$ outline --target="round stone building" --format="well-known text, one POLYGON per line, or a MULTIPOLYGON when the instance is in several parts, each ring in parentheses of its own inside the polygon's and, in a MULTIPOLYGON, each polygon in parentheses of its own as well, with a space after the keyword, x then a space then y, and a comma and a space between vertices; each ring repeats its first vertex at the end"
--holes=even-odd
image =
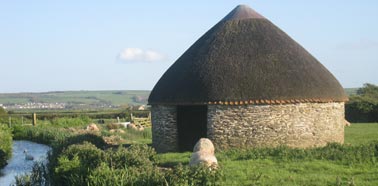
POLYGON ((153 146, 158 152, 177 151, 191 151, 198 140, 203 137, 210 138, 217 149, 260 147, 284 145, 301 148, 323 146, 330 142, 344 143, 344 102, 348 99, 342 87, 334 76, 316 59, 300 45, 267 19, 245 5, 239 5, 195 42, 165 73, 154 87, 149 98, 152 115, 152 124, 153 146))

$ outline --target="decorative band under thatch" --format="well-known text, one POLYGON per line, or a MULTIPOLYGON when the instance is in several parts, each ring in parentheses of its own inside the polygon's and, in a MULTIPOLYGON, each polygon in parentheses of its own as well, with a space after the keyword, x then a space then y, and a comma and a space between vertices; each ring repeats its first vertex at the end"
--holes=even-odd
POLYGON ((195 102, 177 103, 148 103, 151 105, 155 105, 159 104, 164 105, 273 105, 286 104, 307 103, 322 103, 341 102, 345 102, 349 99, 341 100, 323 99, 319 99, 315 98, 313 99, 300 99, 280 100, 274 100, 262 99, 250 100, 230 101, 212 101, 199 103, 195 102))
POLYGON ((265 105, 282 104, 286 104, 305 103, 323 103, 338 102, 342 102, 347 101, 349 100, 337 101, 329 99, 328 100, 322 99, 300 99, 280 100, 271 100, 263 99, 259 99, 258 100, 254 100, 234 101, 219 101, 207 102, 208 105, 265 105))

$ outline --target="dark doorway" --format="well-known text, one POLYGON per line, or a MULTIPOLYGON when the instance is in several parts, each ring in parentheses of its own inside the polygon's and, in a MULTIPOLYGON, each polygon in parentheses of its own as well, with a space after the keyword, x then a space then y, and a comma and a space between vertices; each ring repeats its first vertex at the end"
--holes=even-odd
POLYGON ((177 119, 178 135, 178 139, 179 149, 181 152, 186 151, 193 151, 194 146, 199 139, 203 137, 207 137, 207 105, 202 105, 200 106, 177 106, 177 119))

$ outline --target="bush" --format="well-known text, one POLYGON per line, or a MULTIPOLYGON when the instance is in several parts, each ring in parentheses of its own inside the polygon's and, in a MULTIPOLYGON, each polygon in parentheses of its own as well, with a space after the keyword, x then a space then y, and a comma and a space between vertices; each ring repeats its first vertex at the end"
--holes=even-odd
POLYGON ((219 181, 222 176, 218 170, 212 170, 206 167, 192 167, 179 165, 173 169, 164 169, 158 167, 155 158, 156 152, 150 147, 146 145, 133 145, 127 148, 121 146, 116 149, 101 150, 91 143, 86 142, 79 144, 70 145, 57 155, 57 164, 50 164, 52 170, 54 170, 53 185, 115 185, 119 186, 126 185, 214 185, 219 181))
POLYGON ((212 185, 219 185, 223 178, 224 177, 222 169, 220 167, 216 168, 218 169, 210 168, 202 164, 194 167, 184 166, 180 164, 176 166, 172 170, 166 173, 165 178, 167 185, 205 185, 203 186, 212 185))
POLYGON ((76 144, 68 146, 68 148, 62 151, 62 154, 58 158, 57 165, 54 169, 54 183, 61 185, 85 185, 88 176, 90 171, 98 167, 103 159, 103 151, 99 149, 94 145, 85 141, 83 144, 76 144))
POLYGON ((119 169, 127 167, 133 167, 152 166, 155 159, 156 152, 150 147, 146 145, 133 145, 128 148, 121 147, 121 146, 116 150, 109 149, 105 151, 106 153, 105 161, 108 162, 109 166, 113 168, 119 169))
MULTIPOLYGON (((35 127, 14 126, 14 135, 19 139, 24 139, 46 144, 50 145, 52 149, 48 156, 48 160, 47 169, 41 166, 34 168, 31 174, 18 177, 18 185, 119 185, 214 185, 220 180, 221 176, 220 171, 216 171, 203 167, 192 168, 188 166, 184 166, 180 165, 173 168, 166 168, 158 167, 156 159, 156 153, 154 149, 145 144, 137 144, 127 147, 109 148, 100 135, 91 133, 75 134, 68 131, 70 130, 63 130, 53 126, 45 125, 40 125, 35 127)), ((147 137, 151 135, 151 130, 140 131, 128 130, 124 136, 136 138, 147 137)))
POLYGON ((345 111, 346 119, 351 122, 378 122, 378 86, 371 84, 363 84, 365 85, 361 88, 357 90, 357 95, 354 95, 350 96, 350 100, 346 103, 345 107, 345 111))
POLYGON ((101 164, 98 168, 91 172, 89 176, 88 183, 86 184, 95 186, 100 185, 128 186, 132 186, 133 185, 137 186, 141 185, 152 186, 166 185, 163 172, 161 172, 158 168, 154 166, 136 167, 125 167, 121 169, 114 168, 109 166, 105 164, 101 164))
POLYGON ((0 125, 0 168, 4 167, 7 163, 7 160, 11 157, 12 153, 12 131, 9 127, 2 125, 0 125))
POLYGON ((51 124, 57 126, 69 127, 78 126, 86 125, 92 122, 92 120, 87 116, 82 116, 78 117, 72 118, 67 117, 63 117, 55 118, 51 120, 51 124))
POLYGON ((26 126, 14 125, 13 127, 12 125, 14 139, 19 140, 27 140, 43 144, 50 145, 56 141, 66 141, 64 140, 73 134, 71 134, 63 131, 57 128, 48 126, 46 125, 38 125, 34 127, 32 126, 26 126))

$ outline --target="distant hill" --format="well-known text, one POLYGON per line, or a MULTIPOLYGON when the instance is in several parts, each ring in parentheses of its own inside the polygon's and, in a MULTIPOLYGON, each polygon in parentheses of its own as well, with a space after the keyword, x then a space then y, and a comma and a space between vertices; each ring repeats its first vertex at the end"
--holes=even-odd
POLYGON ((53 92, 31 93, 0 93, 0 106, 2 105, 6 107, 16 109, 14 108, 25 107, 35 107, 39 106, 41 108, 48 107, 54 108, 54 104, 58 109, 59 106, 72 107, 83 107, 83 108, 87 107, 94 108, 117 107, 123 105, 143 105, 147 104, 147 100, 150 93, 150 91, 138 90, 116 90, 112 91, 57 91, 53 92))
MULTIPOLYGON (((147 101, 150 91, 146 90, 113 90, 109 91, 60 91, 36 93, 0 93, 0 106, 6 107, 11 110, 16 109, 31 108, 38 109, 48 109, 52 108, 59 109, 66 109, 89 108, 106 108, 119 107, 123 105, 146 105, 147 101)), ((351 95, 356 94, 358 88, 345 88, 346 94, 351 95)))

